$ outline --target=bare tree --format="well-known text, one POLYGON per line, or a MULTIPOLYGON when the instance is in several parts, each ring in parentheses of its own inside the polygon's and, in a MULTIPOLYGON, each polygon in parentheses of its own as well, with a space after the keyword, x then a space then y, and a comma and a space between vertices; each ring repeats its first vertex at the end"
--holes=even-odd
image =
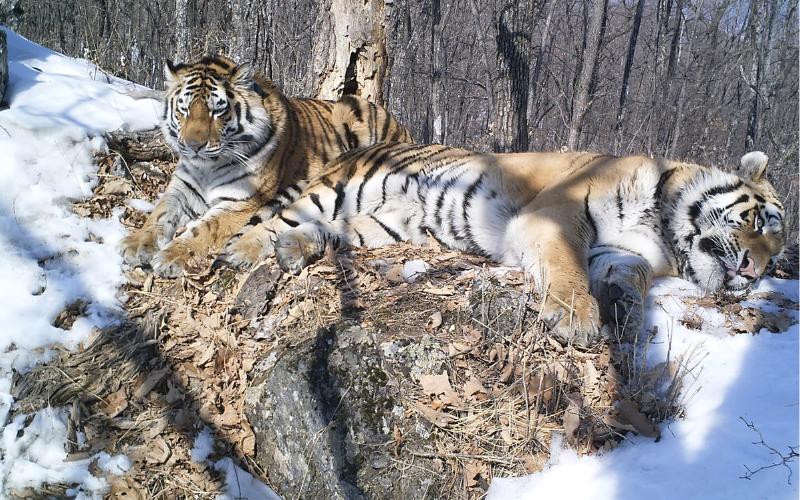
POLYGON ((607 0, 596 0, 592 2, 591 11, 586 29, 586 42, 581 63, 581 69, 577 87, 574 93, 569 132, 566 145, 569 150, 576 150, 584 120, 590 105, 589 98, 590 89, 595 71, 595 66, 601 42, 601 33, 607 5, 607 0))

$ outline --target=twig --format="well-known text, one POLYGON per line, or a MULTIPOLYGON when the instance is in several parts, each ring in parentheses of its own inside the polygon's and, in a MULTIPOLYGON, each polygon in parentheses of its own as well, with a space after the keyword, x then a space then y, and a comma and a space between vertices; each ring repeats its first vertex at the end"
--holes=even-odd
POLYGON ((525 462, 525 458, 513 457, 497 457, 489 455, 456 453, 434 452, 424 452, 408 449, 407 450, 411 455, 422 458, 445 458, 468 459, 481 460, 489 462, 505 464, 512 463, 520 463, 525 462))
POLYGON ((774 448, 766 444, 760 431, 754 426, 753 422, 747 422, 741 415, 740 418, 748 427, 759 435, 759 441, 755 441, 751 444, 760 444, 770 450, 770 454, 780 456, 780 461, 759 468, 755 470, 751 470, 747 465, 743 465, 748 472, 744 476, 740 476, 740 478, 750 480, 752 476, 760 471, 782 465, 789 471, 787 479, 787 483, 791 486, 792 470, 788 464, 793 458, 798 457, 798 446, 788 446, 789 450, 788 456, 785 456, 774 448))

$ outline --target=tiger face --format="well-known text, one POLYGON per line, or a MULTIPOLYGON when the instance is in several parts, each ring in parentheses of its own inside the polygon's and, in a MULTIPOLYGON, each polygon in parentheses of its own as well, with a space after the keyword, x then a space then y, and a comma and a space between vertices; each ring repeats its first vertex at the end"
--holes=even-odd
POLYGON ((742 169, 752 170, 750 179, 729 178, 715 189, 708 189, 702 198, 691 204, 688 211, 692 227, 692 245, 685 271, 686 276, 708 291, 715 291, 720 289, 737 290, 745 289, 770 271, 780 258, 785 241, 784 222, 785 214, 774 190, 764 176, 768 157, 762 153, 751 153, 742 158, 742 169))
POLYGON ((215 165, 235 161, 246 157, 252 148, 260 144, 270 129, 270 118, 262 104, 258 85, 253 82, 253 72, 249 64, 238 65, 223 56, 207 56, 194 63, 187 65, 168 62, 165 74, 169 85, 162 128, 166 139, 186 162, 203 165, 215 165))

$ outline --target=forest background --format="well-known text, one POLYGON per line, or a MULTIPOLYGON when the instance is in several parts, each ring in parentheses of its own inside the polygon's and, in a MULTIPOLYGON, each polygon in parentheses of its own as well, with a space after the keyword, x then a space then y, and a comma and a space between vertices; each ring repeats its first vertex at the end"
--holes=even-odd
POLYGON ((790 244, 798 241, 798 6, 795 0, 299 0, 229 1, 188 0, 4 0, 5 24, 33 41, 64 54, 86 58, 114 76, 158 89, 162 88, 165 60, 185 61, 207 52, 222 52, 239 61, 249 61, 291 96, 335 99, 346 93, 360 94, 387 107, 410 130, 417 142, 434 142, 486 152, 588 150, 620 155, 662 156, 733 170, 744 153, 760 149, 770 156, 770 179, 786 201, 790 244))

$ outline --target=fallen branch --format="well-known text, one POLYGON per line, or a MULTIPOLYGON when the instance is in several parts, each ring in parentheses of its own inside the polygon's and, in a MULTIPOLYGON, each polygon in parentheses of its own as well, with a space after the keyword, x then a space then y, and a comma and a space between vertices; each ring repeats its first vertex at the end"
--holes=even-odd
POLYGON ((160 130, 156 128, 151 130, 136 132, 115 131, 104 134, 110 149, 119 152, 127 162, 160 160, 165 161, 171 161, 176 157, 169 146, 165 143, 160 130))

